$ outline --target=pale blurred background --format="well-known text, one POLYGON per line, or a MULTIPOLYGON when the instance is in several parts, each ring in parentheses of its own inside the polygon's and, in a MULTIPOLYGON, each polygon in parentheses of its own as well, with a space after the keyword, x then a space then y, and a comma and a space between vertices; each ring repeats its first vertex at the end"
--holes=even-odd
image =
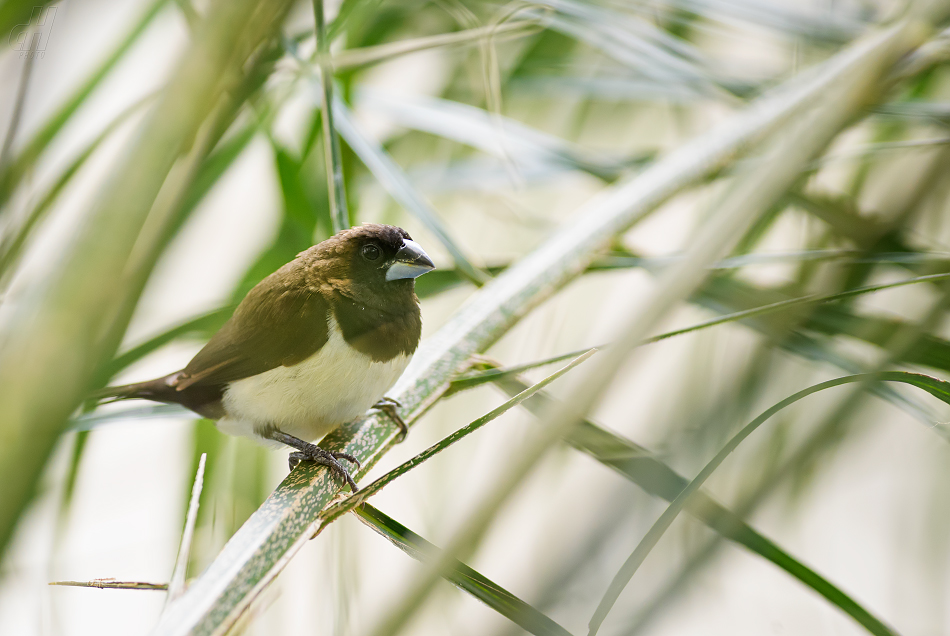
MULTIPOLYGON (((510 263, 535 247, 605 183, 591 174, 518 155, 492 156, 431 133, 417 132, 399 105, 419 96, 450 99, 491 111, 563 140, 606 163, 661 154, 716 125, 754 94, 833 54, 847 40, 895 8, 889 2, 631 1, 595 5, 681 40, 688 49, 677 53, 722 85, 697 87, 641 52, 642 69, 630 61, 564 35, 520 37, 493 44, 495 69, 479 46, 433 48, 362 69, 346 79, 358 124, 388 149, 479 265, 510 263), (492 99, 486 85, 497 81, 502 91, 492 99)), ((40 492, 20 523, 0 569, 0 635, 146 635, 155 624, 164 604, 164 592, 48 587, 49 581, 97 579, 168 582, 177 552, 198 449, 210 452, 190 576, 199 574, 241 523, 287 475, 286 453, 218 435, 209 423, 178 416, 121 418, 95 428, 84 442, 69 506, 63 499, 78 434, 65 434, 45 471, 40 492)), ((950 410, 918 391, 895 389, 925 407, 926 417, 871 396, 861 401, 846 435, 775 488, 745 520, 843 589, 903 635, 932 636, 950 633, 950 446, 928 428, 949 418, 950 410)), ((580 453, 561 446, 547 457, 499 515, 470 565, 579 635, 615 571, 666 505, 580 453)), ((788 352, 746 325, 729 324, 655 344, 619 376, 592 419, 648 448, 686 477, 694 475, 731 435, 760 411, 804 386, 845 373, 829 362, 788 352)), ((160 259, 124 340, 124 350, 191 317, 224 305, 279 232, 285 207, 274 148, 301 152, 316 94, 284 58, 269 81, 268 90, 287 94, 266 135, 259 131, 211 190, 160 259)), ((604 634, 865 634, 837 608, 768 562, 729 542, 721 542, 680 587, 663 590, 716 535, 683 515, 649 557, 604 625, 604 634)), ((246 634, 361 634, 377 623, 421 566, 350 515, 310 542, 254 605, 237 630, 246 634)), ((516 409, 393 484, 373 504, 437 545, 449 538, 511 446, 538 424, 528 413, 516 409)), ((652 287, 654 276, 642 267, 590 273, 538 308, 487 353, 507 365, 605 343, 652 287)), ((162 84, 190 36, 180 9, 170 2, 82 107, 29 177, 31 186, 13 203, 25 207, 117 115, 162 84)), ((121 40, 150 3, 70 0, 58 4, 45 55, 32 66, 16 140, 27 138, 121 40)), ((945 120, 884 122, 872 118, 839 138, 809 189, 855 197, 862 209, 885 217, 927 162, 944 161, 944 146, 904 147, 871 154, 861 150, 873 142, 946 136, 945 120)), ((836 392, 807 398, 762 427, 714 476, 707 488, 727 507, 742 501, 835 408, 836 392)), ((134 115, 101 145, 61 193, 6 290, 5 303, 15 303, 62 248, 140 122, 134 115)), ((507 7, 443 0, 380 4, 363 20, 386 42, 464 28, 466 10, 481 24, 507 7)), ((644 257, 673 256, 682 247, 722 186, 717 182, 680 196, 622 238, 625 248, 644 257)), ((405 633, 495 635, 523 633, 505 619, 443 581, 405 633)), ((365 479, 367 483, 506 399, 490 385, 442 401, 365 479)), ((446 268, 452 261, 432 233, 393 201, 357 160, 349 173, 353 220, 401 224, 446 268)), ((753 245, 756 255, 848 247, 822 221, 798 207, 783 210, 753 245)), ((947 188, 939 184, 904 227, 902 237, 921 251, 948 252, 947 188)), ((736 278, 764 288, 798 281, 804 266, 817 270, 811 281, 839 277, 844 264, 788 258, 747 265, 736 278)), ((896 319, 920 320, 936 300, 935 289, 917 285, 861 298, 855 307, 896 319)), ((122 372, 112 383, 150 378, 182 367, 203 343, 194 337, 161 348, 122 372)), ((0 56, 0 126, 10 120, 25 64, 8 45, 0 56)), ((434 333, 474 289, 465 284, 423 301, 424 336, 434 333)), ((821 341, 826 350, 869 365, 885 352, 841 335, 821 341)), ((662 329, 687 326, 716 315, 696 304, 682 306, 662 329)), ((935 104, 950 97, 946 69, 937 69, 922 92, 935 104)), ((283 29, 289 35, 312 30, 312 8, 301 2, 283 29)), ((321 150, 312 153, 309 194, 326 196, 321 150)), ((886 282, 909 276, 896 265, 881 265, 864 283, 886 282)), ((575 381, 569 375, 551 390, 557 396, 575 381)), ((551 368, 527 374, 540 380, 551 368)))

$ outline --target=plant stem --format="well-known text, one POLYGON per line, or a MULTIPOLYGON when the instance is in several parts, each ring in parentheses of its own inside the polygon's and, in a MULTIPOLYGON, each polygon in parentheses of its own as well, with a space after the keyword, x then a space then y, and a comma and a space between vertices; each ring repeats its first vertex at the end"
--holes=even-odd
POLYGON ((326 30, 323 0, 313 0, 317 49, 317 60, 320 71, 322 90, 322 124, 331 221, 332 221, 334 234, 350 226, 343 175, 342 160, 339 140, 334 124, 333 107, 333 69, 330 59, 330 43, 326 30))

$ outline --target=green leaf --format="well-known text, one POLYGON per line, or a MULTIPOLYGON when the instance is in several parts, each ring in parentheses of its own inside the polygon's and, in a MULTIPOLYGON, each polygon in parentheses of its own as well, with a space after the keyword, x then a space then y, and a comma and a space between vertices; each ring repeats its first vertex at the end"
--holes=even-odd
MULTIPOLYGON (((788 553, 772 541, 755 530, 700 489, 684 507, 690 514, 724 537, 744 546, 752 552, 769 561, 821 595, 871 632, 879 634, 885 633, 884 623, 832 583, 788 553)), ((690 482, 658 459, 647 449, 617 434, 598 426, 589 420, 583 420, 564 441, 568 444, 616 471, 652 495, 672 501, 688 486, 690 482)), ((524 407, 536 415, 543 415, 554 400, 547 392, 540 392, 524 402, 524 407)), ((525 390, 527 383, 515 376, 506 375, 495 380, 495 384, 510 396, 525 390)))
MULTIPOLYGON (((642 342, 640 346, 731 322, 744 321, 773 313, 809 305, 822 305, 871 293, 921 283, 932 283, 950 279, 950 273, 927 275, 880 285, 873 285, 826 295, 812 295, 775 301, 768 304, 733 312, 687 327, 666 332, 651 337, 642 342)), ((849 313, 839 307, 831 307, 826 311, 837 318, 837 323, 823 319, 821 312, 816 312, 808 324, 819 321, 831 332, 860 338, 883 347, 888 341, 903 325, 898 321, 860 317, 849 313), (827 327, 834 323, 839 329, 832 330, 827 327)), ((550 364, 582 354, 585 349, 554 356, 533 362, 506 368, 495 367, 467 372, 453 380, 449 394, 522 373, 527 370, 550 364)), ((950 342, 931 336, 922 336, 921 342, 914 346, 907 361, 920 363, 931 362, 930 366, 950 370, 950 342)), ((719 279, 722 283, 742 285, 733 279, 719 279)), ((755 288, 746 285, 742 289, 747 293, 755 288)), ((610 346, 606 344, 596 347, 601 349, 610 346)))
POLYGON ((351 71, 355 69, 382 62, 387 62, 397 57, 424 50, 480 44, 490 37, 494 43, 535 34, 541 25, 541 20, 517 20, 500 24, 474 28, 461 31, 401 40, 373 46, 347 49, 332 56, 332 67, 338 71, 351 71))
POLYGON ((324 14, 324 0, 314 0, 313 7, 315 20, 316 60, 320 70, 319 79, 322 130, 330 216, 334 234, 350 227, 350 216, 346 197, 341 150, 337 128, 334 122, 336 115, 334 111, 334 69, 330 59, 330 50, 331 38, 328 34, 324 14))
POLYGON ((17 261, 24 246, 35 228, 44 218, 61 192, 100 145, 113 131, 141 108, 154 99, 154 93, 136 102, 122 112, 114 119, 88 144, 62 172, 27 214, 24 219, 14 231, 9 231, 0 241, 0 276, 9 271, 17 261))
POLYGON ((83 414, 73 418, 68 423, 67 430, 84 432, 93 430, 107 424, 114 423, 145 420, 153 418, 182 417, 186 419, 197 419, 198 415, 178 405, 148 403, 150 405, 109 412, 98 412, 83 414))
POLYGON ((806 8, 802 5, 779 3, 732 2, 728 0, 677 0, 677 6, 696 13, 707 19, 721 22, 728 25, 734 24, 737 20, 796 37, 814 41, 840 44, 851 40, 859 34, 864 27, 865 18, 856 7, 845 5, 832 5, 806 8))
POLYGON ((642 162, 645 157, 639 156, 622 160, 606 158, 584 150, 560 138, 541 132, 512 119, 495 115, 483 109, 453 101, 432 97, 412 96, 399 96, 378 90, 362 89, 357 93, 358 106, 371 108, 402 126, 436 135, 476 149, 503 160, 512 160, 523 169, 549 165, 564 169, 584 171, 605 180, 611 181, 617 178, 625 168, 642 162))
MULTIPOLYGON (((18 155, 6 166, 0 167, 0 210, 4 206, 23 175, 27 173, 41 154, 102 81, 126 54, 165 5, 168 0, 153 0, 120 43, 98 67, 69 97, 39 129, 25 145, 18 155)), ((12 19, 21 20, 21 24, 29 21, 30 12, 36 10, 37 5, 16 0, 6 0, 0 7, 0 26, 12 19)), ((11 24, 1 31, 8 34, 15 24, 11 24)))
MULTIPOLYGON (((622 591, 649 553, 696 492, 733 450, 762 424, 782 409, 808 396, 823 390, 851 383, 884 381, 906 383, 924 390, 945 403, 950 404, 950 383, 926 375, 894 371, 888 371, 845 376, 817 384, 798 392, 767 409, 728 441, 723 448, 677 496, 643 538, 614 578, 590 621, 590 636, 595 634, 622 591)), ((882 624, 873 626, 865 625, 870 631, 878 636, 894 636, 894 631, 882 624)), ((944 425, 933 429, 946 439, 950 439, 950 433, 944 425)))
MULTIPOLYGON (((551 619, 489 579, 457 560, 454 566, 445 575, 446 579, 461 589, 532 634, 539 636, 570 636, 569 632, 551 619)), ((398 547, 411 557, 421 561, 427 560, 437 553, 437 548, 420 536, 369 504, 365 503, 355 509, 355 514, 368 526, 398 547)))
MULTIPOLYGON (((902 321, 888 318, 858 314, 843 304, 829 302, 891 288, 885 285, 873 285, 826 296, 819 307, 805 319, 799 334, 803 339, 808 331, 834 336, 842 335, 857 338, 884 348, 890 337, 906 324, 902 321)), ((745 324, 767 335, 775 335, 778 325, 767 318, 767 312, 756 313, 767 307, 783 307, 782 303, 791 303, 795 300, 782 291, 758 288, 734 278, 717 277, 710 280, 695 297, 696 302, 714 311, 742 317, 745 324)), ((936 336, 923 334, 920 342, 913 346, 905 358, 906 362, 924 365, 950 372, 950 342, 936 336)), ((946 278, 945 273, 907 279, 890 284, 896 287, 924 282, 937 282, 946 278)), ((802 299, 801 305, 812 303, 806 298, 802 299)), ((793 348, 797 346, 793 341, 788 346, 793 348)))
POLYGON ((722 84, 702 63, 702 56, 687 42, 659 29, 649 22, 620 12, 572 0, 539 0, 540 4, 554 9, 557 13, 549 19, 551 29, 578 40, 597 50, 623 65, 655 81, 688 87, 699 94, 728 99, 733 97, 722 89, 722 84))

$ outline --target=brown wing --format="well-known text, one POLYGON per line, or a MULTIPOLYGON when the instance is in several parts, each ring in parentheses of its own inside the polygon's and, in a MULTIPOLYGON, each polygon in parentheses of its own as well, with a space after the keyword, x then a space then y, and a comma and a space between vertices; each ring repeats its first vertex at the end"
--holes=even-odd
POLYGON ((289 284, 286 279, 272 276, 262 282, 248 293, 231 318, 212 338, 185 368, 175 383, 178 392, 193 386, 215 386, 256 375, 281 366, 290 366, 304 360, 316 352, 327 342, 329 305, 319 293, 300 284, 289 284))

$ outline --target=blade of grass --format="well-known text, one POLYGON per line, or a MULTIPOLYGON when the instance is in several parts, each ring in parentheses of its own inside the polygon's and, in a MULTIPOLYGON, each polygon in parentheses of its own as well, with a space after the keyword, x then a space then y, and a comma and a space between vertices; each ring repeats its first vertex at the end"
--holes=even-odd
MULTIPOLYGON (((0 208, 1 210, 22 176, 27 172, 50 143, 103 80, 126 54, 165 5, 168 0, 154 0, 145 10, 127 34, 110 54, 37 131, 7 166, 0 166, 0 208)), ((0 10, 0 17, 4 13, 3 9, 15 4, 10 0, 0 10)), ((9 29, 5 29, 3 33, 9 33, 9 29)))
MULTIPOLYGON (((643 538, 619 570, 604 595, 589 623, 589 636, 594 636, 597 632, 622 591, 649 553, 685 506, 688 501, 733 450, 758 427, 782 409, 808 396, 823 390, 849 383, 878 382, 884 381, 905 383, 922 389, 950 405, 950 383, 928 376, 903 372, 879 372, 841 377, 814 385, 792 395, 769 408, 733 436, 723 448, 677 496, 643 538)), ((875 629, 865 625, 870 631, 878 636, 894 636, 894 631, 882 624, 875 629)), ((944 437, 949 439, 947 431, 941 431, 944 437)))
POLYGON ((315 30, 317 45, 317 61, 320 71, 320 82, 322 105, 322 121, 326 171, 327 175, 331 218, 334 234, 350 227, 350 220, 346 200, 345 186, 343 176, 342 159, 337 129, 334 123, 335 116, 334 109, 333 65, 330 56, 330 40, 327 35, 324 14, 323 0, 312 0, 315 19, 315 30))
POLYGON ((59 513, 59 526, 57 530, 58 537, 65 529, 65 516, 72 504, 74 494, 80 467, 89 436, 88 431, 78 431, 70 455, 69 465, 67 469, 63 487, 62 496, 59 513))
MULTIPOLYGON (((445 396, 490 382, 499 382, 525 371, 574 357, 586 350, 578 350, 549 358, 510 367, 498 367, 491 361, 475 364, 482 370, 474 370, 461 374, 454 380, 444 395, 445 396)), ((861 372, 862 366, 850 358, 829 351, 815 340, 798 334, 780 343, 783 348, 806 359, 830 363, 842 370, 851 373, 861 372)), ((903 410, 929 428, 938 420, 915 401, 910 399, 886 386, 871 385, 870 392, 903 410)), ((938 350, 930 354, 933 369, 947 369, 950 365, 950 357, 946 357, 946 353, 950 348, 950 343, 924 335, 920 344, 909 351, 905 361, 923 363, 927 361, 917 352, 929 346, 938 350)), ((881 339, 891 336, 906 325, 898 323, 887 325, 888 329, 881 333, 881 339)), ((596 349, 606 349, 610 345, 602 345, 596 349)))
MULTIPOLYGON (((208 121, 204 125, 188 156, 176 165, 160 191, 160 196, 153 205, 152 214, 163 219, 162 237, 158 244, 165 244, 178 233, 196 207, 242 153, 258 131, 258 122, 252 121, 224 136, 239 114, 242 102, 252 97, 266 79, 275 62, 279 47, 265 45, 256 48, 242 69, 243 75, 230 89, 226 97, 213 109, 208 121)), ((106 364, 97 375, 93 386, 103 386, 115 372, 113 364, 106 364)), ((269 113, 266 105, 260 115, 262 120, 267 121, 269 113)), ((123 308, 128 320, 133 307, 129 304, 123 308)), ((144 259, 157 259, 156 251, 144 259)), ((139 277, 146 276, 141 271, 139 277)))
POLYGON ((485 38, 490 36, 499 41, 524 37, 537 33, 542 26, 542 19, 526 19, 504 23, 499 25, 474 28, 455 32, 422 37, 342 51, 330 58, 335 71, 349 71, 381 62, 385 62, 400 56, 429 49, 454 46, 476 45, 485 38))
POLYGON ((794 191, 787 194, 787 200, 792 204, 802 209, 827 223, 838 233, 851 239, 861 248, 870 249, 888 229, 876 219, 861 215, 854 208, 853 201, 842 198, 837 200, 829 197, 812 194, 806 195, 800 192, 794 191))
POLYGON ((200 416, 178 405, 173 405, 159 404, 161 405, 135 407, 119 411, 102 413, 98 412, 80 415, 70 420, 67 430, 84 432, 93 430, 103 425, 120 422, 135 421, 154 418, 176 417, 198 419, 200 416))
MULTIPOLYGON (((893 264, 910 265, 929 264, 950 268, 950 252, 928 251, 862 252, 864 251, 830 249, 832 250, 809 250, 782 252, 749 253, 723 259, 711 266, 710 270, 730 270, 759 265, 806 263, 820 261, 834 261, 844 264, 893 264)), ((610 251, 592 264, 588 271, 593 271, 639 267, 652 271, 657 271, 683 258, 679 255, 647 258, 626 251, 610 251)))
POLYGON ((416 96, 399 96, 372 89, 360 89, 357 93, 358 105, 364 105, 388 116, 400 125, 437 135, 480 150, 498 158, 510 157, 522 163, 540 162, 585 171, 607 181, 617 178, 628 162, 599 158, 555 136, 543 133, 509 118, 497 117, 483 109, 440 98, 416 96))
POLYGON ((364 16, 371 15, 375 12, 382 0, 343 0, 340 5, 336 16, 328 26, 328 36, 331 42, 341 35, 344 29, 353 15, 360 15, 364 16), (356 10, 361 10, 361 13, 357 14, 356 10))
MULTIPOLYGON (((240 91, 236 91, 222 96, 212 109, 205 124, 200 128, 188 152, 173 164, 157 193, 141 232, 152 240, 137 241, 134 245, 123 277, 119 279, 120 285, 125 285, 134 292, 124 297, 111 308, 103 308, 103 321, 107 329, 103 335, 107 338, 108 350, 113 354, 120 343, 125 327, 131 319, 135 306, 149 276, 161 253, 181 228, 202 195, 201 188, 210 186, 200 182, 211 151, 238 112, 240 91)), ((91 384, 93 388, 103 387, 108 380, 107 371, 108 363, 103 360, 97 368, 91 384)), ((257 66, 249 60, 248 65, 257 66)))
MULTIPOLYGON (((433 278, 427 281, 424 276, 417 279, 416 286, 416 292, 420 299, 425 298, 432 297, 471 281, 461 273, 458 269, 445 267, 437 269, 427 274, 433 274, 433 278)), ((484 267, 486 272, 492 277, 496 276, 509 267, 507 266, 484 267)))
MULTIPOLYGON (((541 0, 543 4, 559 10, 560 15, 551 19, 550 28, 579 41, 603 53, 614 60, 656 81, 677 85, 684 85, 706 96, 735 102, 736 98, 722 88, 722 83, 713 78, 710 73, 695 63, 677 54, 668 47, 662 47, 651 41, 649 36, 664 38, 645 22, 635 21, 619 14, 588 5, 558 0, 541 0)), ((673 39, 667 34, 665 39, 673 39)), ((680 46, 688 46, 683 41, 680 46)))
POLYGON ((256 125, 252 123, 240 128, 221 141, 205 160, 189 189, 183 207, 185 211, 194 209, 226 172, 242 154, 253 139, 258 130, 256 125))
MULTIPOLYGON (((809 250, 809 251, 766 254, 750 254, 724 259, 711 266, 710 270, 731 270, 753 265, 830 260, 839 260, 846 264, 901 264, 909 267, 920 264, 927 264, 942 268, 950 268, 950 253, 940 252, 894 252, 868 253, 849 250, 809 250)), ((626 252, 610 252, 595 258, 587 268, 587 273, 640 267, 650 271, 658 271, 682 258, 680 256, 647 258, 626 252)), ((421 298, 431 296, 462 285, 466 279, 455 270, 450 268, 441 268, 417 280, 417 294, 421 298)), ((500 264, 485 268, 493 277, 508 268, 511 264, 500 264)))
POLYGON ((25 102, 36 54, 36 48, 39 44, 38 38, 32 36, 29 50, 21 71, 12 113, 0 151, 0 173, 4 170, 10 159, 10 152, 19 127, 23 107, 25 102))
MULTIPOLYGON (((831 335, 844 334, 884 348, 895 333, 908 325, 905 321, 858 315, 844 311, 826 311, 818 313, 807 321, 806 327, 831 335)), ((950 342, 939 337, 924 333, 918 342, 905 355, 904 362, 946 371, 950 370, 950 342)))
POLYGON ((564 15, 588 24, 593 28, 599 30, 630 50, 637 50, 644 42, 656 49, 657 59, 649 61, 674 66, 679 66, 685 63, 701 64, 708 57, 690 42, 672 33, 636 16, 637 11, 631 7, 595 5, 569 0, 540 0, 539 4, 564 15))
MULTIPOLYGON (((662 333, 641 341, 640 346, 653 343, 718 325, 764 315, 793 307, 832 302, 884 290, 925 282, 933 282, 950 279, 950 273, 923 276, 885 284, 867 286, 833 294, 819 295, 818 294, 778 301, 770 304, 727 314, 691 326, 662 333)), ((588 349, 582 349, 533 362, 506 368, 493 368, 465 373, 453 380, 447 394, 456 392, 522 373, 527 370, 557 362, 584 353, 588 349)), ((876 334, 876 344, 882 344, 886 334, 876 334)), ((854 330, 842 331, 838 333, 847 333, 857 335, 854 330)), ((606 349, 610 344, 604 344, 595 348, 606 349)), ((930 342, 944 342, 938 339, 930 338, 930 342)), ((950 371, 950 364, 946 364, 946 370, 950 371)))
POLYGON ((837 153, 823 156, 811 164, 807 169, 814 170, 830 163, 849 161, 880 153, 908 149, 920 149, 927 150, 935 146, 941 146, 950 144, 950 137, 936 137, 938 138, 916 139, 888 142, 872 143, 854 147, 837 153))
MULTIPOLYGON (((753 105, 647 168, 643 173, 605 189, 577 211, 573 219, 545 243, 480 290, 434 336, 424 341, 390 395, 402 403, 401 416, 410 423, 436 401, 452 377, 465 366, 471 354, 485 349, 530 310, 581 273, 611 238, 644 218, 671 197, 714 172, 765 135, 773 131, 853 71, 852 66, 868 49, 864 46, 848 50, 756 101, 753 105)), ((172 607, 157 628, 156 634, 209 634, 229 627, 310 537, 320 512, 341 488, 325 470, 301 463, 233 537, 206 571, 172 607)), ((321 442, 325 448, 353 453, 368 471, 396 440, 397 428, 383 416, 373 415, 338 429, 321 442)))
POLYGON ((401 205, 426 226, 428 230, 434 234, 452 256, 458 271, 475 284, 481 285, 488 280, 488 276, 474 265, 457 244, 434 209, 412 185, 401 169, 382 147, 368 138, 359 130, 342 100, 338 99, 334 104, 337 129, 349 145, 388 193, 401 205))
POLYGON ((7 233, 0 241, 0 277, 9 271, 18 258, 22 249, 34 228, 45 216, 62 191, 87 160, 107 137, 124 122, 152 100, 155 96, 149 95, 133 104, 116 117, 82 150, 51 185, 37 203, 26 215, 24 219, 14 232, 7 233))
POLYGON ((160 583, 125 581, 119 581, 108 579, 94 579, 90 581, 63 581, 51 582, 47 585, 55 586, 86 587, 100 589, 115 589, 138 590, 164 591, 168 589, 168 584, 160 583))
POLYGON ((946 28, 932 39, 904 59, 895 70, 899 74, 909 77, 917 75, 949 60, 950 60, 950 28, 946 28))
MULTIPOLYGON (((742 517, 751 515, 777 487, 791 479, 801 480, 805 474, 812 474, 820 458, 833 449, 840 449, 840 443, 844 440, 859 409, 866 385, 861 384, 850 390, 830 408, 826 409, 819 425, 810 432, 805 440, 794 449, 790 458, 767 469, 764 473, 756 475, 751 492, 745 493, 735 506, 736 513, 742 517)), ((717 537, 712 537, 701 549, 694 553, 672 578, 669 584, 640 611, 631 626, 631 633, 642 633, 644 625, 653 619, 688 578, 706 564, 716 552, 719 542, 717 537)), ((948 299, 945 289, 943 293, 919 322, 905 325, 893 335, 885 348, 888 353, 887 359, 877 367, 880 371, 900 362, 918 341, 921 335, 933 330, 945 315, 948 299)), ((940 433, 946 433, 947 424, 941 423, 940 433)))
MULTIPOLYGON (((268 137, 271 145, 283 205, 281 219, 275 238, 246 271, 240 282, 232 291, 230 297, 233 304, 238 304, 251 289, 268 275, 296 257, 301 252, 333 234, 333 223, 326 188, 326 181, 316 177, 316 173, 324 170, 296 157, 269 133, 268 137)), ((318 106, 312 132, 316 133, 321 127, 322 117, 318 106)))
POLYGON ((178 554, 170 581, 168 585, 168 594, 166 598, 166 606, 180 596, 186 590, 185 580, 197 518, 204 477, 205 466, 207 457, 207 453, 202 453, 200 457, 187 512, 184 529, 178 554))
MULTIPOLYGON (((685 505, 685 510, 721 535, 743 546, 779 567, 824 597, 873 633, 884 633, 884 623, 868 611, 839 588, 748 525, 737 515, 722 506, 703 491, 699 489, 685 505)), ((613 469, 652 495, 672 501, 688 486, 690 482, 659 460, 648 450, 586 419, 563 440, 571 446, 613 469)), ((556 400, 543 390, 523 403, 526 408, 540 417, 556 400)), ((507 376, 494 381, 507 395, 515 395, 529 385, 525 381, 513 376, 507 376)))
POLYGON ((582 97, 590 100, 614 103, 621 102, 634 102, 691 105, 708 98, 707 94, 695 90, 688 86, 637 76, 616 76, 596 77, 561 75, 539 75, 535 76, 519 77, 511 80, 512 86, 524 91, 544 96, 571 97, 582 97))
POLYGON ((193 32, 196 28, 201 18, 190 0, 174 0, 180 11, 188 26, 189 30, 193 32))
MULTIPOLYGON (((539 636, 571 636, 568 631, 548 617, 481 574, 457 560, 451 569, 445 574, 447 580, 530 633, 539 636)), ((365 503, 356 508, 355 513, 361 521, 413 558, 425 562, 438 552, 437 548, 420 536, 369 504, 365 503)))
MULTIPOLYGON (((858 11, 848 12, 845 7, 833 4, 831 8, 821 11, 814 11, 801 5, 795 5, 776 2, 759 3, 743 2, 731 2, 720 0, 676 0, 676 6, 696 13, 708 19, 728 23, 737 20, 768 28, 794 36, 832 43, 841 43, 846 42, 856 36, 864 26, 862 17, 858 11)), ((654 0, 656 4, 669 5, 668 0, 654 0)))
MULTIPOLYGON (((843 304, 833 303, 822 306, 805 320, 800 331, 794 333, 792 340, 803 342, 808 332, 861 339, 878 347, 886 348, 890 338, 905 322, 888 318, 858 314, 843 304)), ((733 278, 716 278, 709 282, 693 300, 702 306, 717 312, 743 313, 746 307, 764 302, 771 304, 788 300, 784 291, 758 288, 733 278)), ((904 361, 929 366, 936 369, 950 371, 950 343, 936 336, 924 334, 919 342, 906 353, 904 361)), ((778 323, 774 324, 763 314, 751 320, 746 320, 745 324, 768 336, 781 339, 786 336, 778 323)), ((796 348, 796 342, 790 341, 781 345, 796 348)))
POLYGON ((916 277, 891 283, 867 286, 836 293, 823 295, 812 295, 779 301, 766 305, 721 316, 686 328, 670 331, 644 340, 643 345, 728 322, 743 320, 795 307, 833 302, 879 291, 901 287, 925 282, 932 283, 950 278, 950 273, 943 273, 916 277))

